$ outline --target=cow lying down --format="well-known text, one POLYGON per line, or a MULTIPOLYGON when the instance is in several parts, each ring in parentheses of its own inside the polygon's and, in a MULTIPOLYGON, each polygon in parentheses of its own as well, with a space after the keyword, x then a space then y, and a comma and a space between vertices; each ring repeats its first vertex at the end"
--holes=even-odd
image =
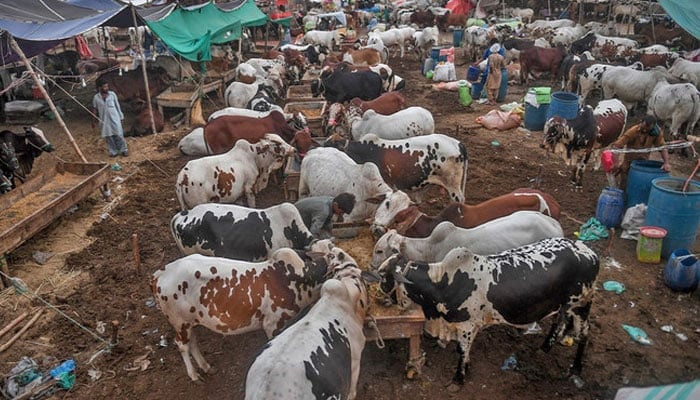
POLYGON ((523 328, 552 314, 558 315, 541 349, 548 352, 554 343, 568 333, 580 342, 570 374, 579 377, 582 367, 582 360, 589 333, 589 316, 596 278, 599 271, 598 256, 582 242, 561 238, 552 238, 490 256, 479 256, 462 247, 451 250, 442 261, 431 263, 405 260, 400 253, 392 255, 381 265, 379 272, 383 277, 381 288, 386 293, 392 293, 393 300, 406 309, 413 301, 422 308, 426 318, 425 331, 443 342, 458 341, 459 364, 449 390, 458 391, 468 371, 470 347, 480 329, 489 325, 502 324, 523 328))

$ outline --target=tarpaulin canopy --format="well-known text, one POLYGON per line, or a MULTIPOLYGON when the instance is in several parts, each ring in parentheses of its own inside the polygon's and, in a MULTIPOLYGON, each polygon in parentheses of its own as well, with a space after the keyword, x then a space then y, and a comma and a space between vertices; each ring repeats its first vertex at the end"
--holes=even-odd
POLYGON ((668 15, 670 15, 673 20, 685 30, 696 38, 700 40, 700 8, 698 5, 697 0, 658 0, 668 15))
POLYGON ((211 2, 191 7, 175 7, 167 14, 156 20, 150 16, 145 18, 150 29, 174 51, 190 61, 211 61, 210 44, 220 44, 240 39, 242 27, 251 26, 257 26, 265 24, 268 18, 255 4, 253 0, 240 0, 235 2, 216 5, 211 2))
POLYGON ((0 0, 0 30, 2 34, 0 38, 0 62, 4 64, 14 62, 19 59, 10 46, 8 33, 15 38, 28 58, 40 54, 65 40, 102 25, 124 27, 133 25, 130 9, 128 5, 119 5, 110 0, 74 0, 70 2, 55 0, 0 0))

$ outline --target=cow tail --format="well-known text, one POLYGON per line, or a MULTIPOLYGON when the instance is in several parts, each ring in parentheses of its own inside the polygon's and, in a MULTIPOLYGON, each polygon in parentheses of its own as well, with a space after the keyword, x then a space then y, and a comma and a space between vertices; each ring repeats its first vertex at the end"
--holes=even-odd
POLYGON ((460 157, 464 158, 463 171, 462 180, 460 188, 462 194, 466 199, 466 185, 467 177, 468 159, 468 155, 466 146, 461 142, 459 143, 460 157))

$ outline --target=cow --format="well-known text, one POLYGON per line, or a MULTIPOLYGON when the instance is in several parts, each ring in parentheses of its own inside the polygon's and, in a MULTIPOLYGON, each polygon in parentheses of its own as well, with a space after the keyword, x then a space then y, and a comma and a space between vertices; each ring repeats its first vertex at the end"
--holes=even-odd
POLYGON ((0 131, 0 141, 6 143, 10 146, 18 164, 17 167, 13 167, 13 163, 4 166, 4 169, 12 170, 12 178, 10 179, 13 188, 15 185, 14 177, 21 182, 25 182, 32 170, 35 158, 39 157, 44 152, 51 152, 55 150, 54 146, 49 142, 42 130, 33 126, 23 128, 23 132, 17 133, 7 130, 0 131))
POLYGON ((425 331, 445 343, 454 340, 458 342, 459 365, 448 390, 457 391, 462 386, 470 364, 470 348, 481 328, 498 323, 524 328, 553 314, 558 315, 541 348, 546 352, 567 333, 580 342, 569 374, 579 378, 582 371, 582 360, 590 331, 589 316, 599 269, 599 260, 597 254, 580 241, 574 241, 564 238, 548 238, 532 244, 508 250, 496 255, 480 256, 465 247, 454 248, 442 260, 435 262, 416 261, 402 254, 391 255, 379 270, 384 279, 380 286, 385 293, 392 293, 392 300, 404 309, 415 303, 421 307, 426 317, 425 331))
POLYGON ((641 63, 636 62, 628 67, 603 64, 597 64, 590 61, 585 61, 571 69, 570 74, 570 80, 572 83, 572 88, 580 92, 582 104, 585 104, 588 95, 594 90, 603 88, 603 78, 606 72, 622 68, 638 70, 643 70, 641 63), (572 73, 576 75, 573 78, 571 75, 572 73))
POLYGON ((560 205, 551 195, 534 189, 521 188, 507 194, 473 205, 451 202, 437 215, 433 217, 424 214, 404 193, 405 199, 395 195, 393 199, 386 199, 377 210, 373 223, 370 228, 371 232, 376 236, 382 235, 390 228, 407 237, 420 238, 428 237, 436 226, 443 221, 448 221, 461 228, 473 228, 484 223, 503 216, 509 215, 514 212, 527 210, 540 212, 558 220, 560 216, 560 205))
POLYGON ((464 40, 465 51, 469 59, 476 60, 481 59, 482 51, 489 45, 490 41, 493 37, 493 31, 481 27, 471 26, 465 29, 464 40))
POLYGON ((378 50, 371 48, 363 48, 356 50, 350 49, 343 53, 342 60, 351 64, 358 65, 363 65, 370 66, 378 64, 382 61, 380 52, 378 50))
POLYGON ((322 94, 329 103, 345 102, 357 97, 363 100, 371 100, 379 97, 382 92, 383 82, 379 75, 371 71, 346 72, 337 70, 323 74, 311 83, 312 96, 317 97, 322 94))
POLYGON ((350 106, 346 108, 346 121, 354 140, 360 140, 365 134, 372 133, 382 139, 394 140, 423 135, 433 134, 435 129, 435 123, 431 112, 422 107, 410 107, 396 112, 390 115, 382 115, 372 110, 368 110, 363 113, 359 107, 350 106))
MULTIPOLYGON (((151 123, 151 113, 148 106, 144 103, 141 110, 134 120, 131 130, 125 133, 125 136, 135 136, 135 137, 153 134, 153 127, 151 123)), ((153 119, 155 126, 156 132, 162 132, 164 128, 164 123, 163 116, 157 108, 153 107, 151 109, 153 113, 153 119)))
POLYGON ((196 76, 197 74, 192 67, 190 63, 178 60, 175 56, 163 54, 159 54, 153 62, 148 65, 154 68, 161 67, 165 70, 171 80, 180 81, 186 78, 190 78, 196 76))
POLYGON ((419 60, 425 59, 429 54, 431 48, 437 45, 439 41, 439 31, 437 27, 425 27, 422 31, 418 31, 414 33, 413 37, 414 45, 414 50, 419 60))
POLYGON ((624 130, 627 117, 627 110, 621 101, 615 99, 601 101, 595 111, 589 106, 583 107, 575 118, 567 120, 557 116, 553 117, 546 121, 544 129, 544 138, 541 147, 561 155, 568 165, 573 166, 571 180, 577 190, 583 189, 582 180, 585 167, 593 152, 601 148, 606 147, 615 141, 624 130))
POLYGON ((616 4, 613 8, 613 20, 618 21, 619 16, 619 21, 623 21, 626 15, 628 19, 635 18, 639 15, 641 10, 637 6, 630 4, 626 5, 622 4, 616 4))
POLYGON ((463 27, 467 26, 467 14, 454 14, 449 12, 444 14, 435 16, 435 22, 439 29, 444 32, 447 32, 448 27, 463 27))
POLYGON ((210 120, 204 127, 196 128, 180 141, 179 148, 186 155, 200 155, 221 154, 231 150, 238 140, 243 139, 253 143, 259 141, 266 133, 275 133, 290 142, 294 137, 296 131, 286 120, 284 114, 277 111, 272 111, 257 117, 252 117, 236 115, 224 115, 210 120), (199 142, 200 136, 203 143, 199 142))
POLYGON ((322 45, 331 50, 335 48, 336 44, 343 41, 346 35, 339 30, 329 31, 310 30, 305 34, 303 38, 305 43, 313 45, 322 45))
POLYGON ((423 28, 430 25, 433 25, 435 20, 435 15, 431 11, 425 10, 415 10, 410 16, 409 22, 423 28))
MULTIPOLYGON (((76 65, 77 73, 80 75, 85 75, 95 73, 114 67, 118 67, 120 64, 115 58, 96 57, 88 59, 82 60, 77 61, 76 65)), ((132 65, 132 70, 136 69, 134 65, 132 65)))
POLYGON ((605 99, 616 97, 622 101, 629 110, 633 109, 636 103, 642 103, 647 101, 657 83, 661 80, 671 80, 670 75, 666 69, 662 67, 658 67, 648 71, 639 71, 629 68, 620 68, 609 70, 603 74, 602 82, 603 95, 605 99))
POLYGON ((678 58, 673 64, 668 71, 670 75, 681 80, 685 82, 689 82, 693 84, 697 87, 700 86, 700 62, 695 62, 680 58, 678 58))
MULTIPOLYGON (((605 35, 609 35, 614 33, 614 31, 612 23, 608 24, 602 23, 595 21, 591 21, 583 25, 587 32, 592 32, 596 34, 605 35)), ((573 48, 572 51, 573 53, 573 48)))
POLYGON ((364 221, 374 215, 377 204, 393 191, 385 182, 375 164, 369 162, 362 164, 358 164, 346 154, 334 148, 316 148, 308 152, 301 165, 298 193, 300 198, 308 196, 335 196, 344 192, 349 192, 355 195, 356 203, 352 212, 344 220, 351 222, 364 221))
POLYGON ((0 136, 0 194, 6 193, 12 190, 15 186, 14 180, 15 174, 19 168, 19 162, 17 158, 15 150, 9 137, 2 135, 4 136, 0 136))
POLYGON ((276 250, 287 247, 299 250, 308 249, 314 238, 312 234, 305 225, 297 209, 290 203, 283 203, 263 209, 256 209, 230 204, 209 203, 196 206, 189 210, 180 212, 171 217, 170 230, 180 251, 185 255, 194 254, 230 258, 249 261, 261 261, 271 256, 276 250))
POLYGON ((550 21, 546 20, 537 20, 525 26, 531 32, 541 31, 547 29, 555 29, 561 27, 572 27, 576 25, 575 22, 569 19, 559 19, 550 21))
POLYGON ((199 381, 202 377, 195 371, 190 358, 191 354, 203 372, 209 373, 212 369, 201 354, 193 327, 200 325, 224 335, 240 334, 262 329, 269 338, 281 331, 285 323, 318 298, 318 293, 328 271, 330 241, 324 240, 314 244, 311 251, 322 253, 324 258, 309 259, 306 255, 301 256, 293 249, 285 248, 277 250, 266 261, 256 262, 236 260, 194 254, 175 260, 152 274, 151 287, 160 309, 176 331, 175 340, 186 367, 187 373, 192 381, 199 381))
POLYGON ((246 381, 246 400, 322 398, 355 399, 360 369, 360 359, 366 340, 363 331, 364 322, 370 303, 366 282, 379 281, 374 276, 359 269, 354 259, 338 248, 334 248, 332 252, 334 256, 331 262, 334 276, 322 284, 320 298, 303 317, 269 342, 248 370, 246 381))
POLYGON ((534 13, 533 9, 529 8, 516 8, 518 7, 511 9, 511 16, 517 18, 521 21, 524 22, 527 18, 527 23, 530 24, 534 15, 534 13))
POLYGON ((406 99, 399 91, 392 91, 383 94, 375 99, 367 101, 363 101, 359 98, 354 98, 350 101, 350 105, 361 108, 360 109, 363 113, 368 110, 372 110, 381 115, 390 115, 404 109, 406 104, 406 99))
POLYGON ((562 228, 558 221, 537 211, 518 211, 512 214, 486 222, 473 228, 461 228, 448 221, 439 223, 427 238, 412 238, 401 235, 392 228, 379 238, 374 247, 370 264, 370 268, 376 271, 385 260, 393 254, 400 253, 408 259, 435 262, 442 260, 448 252, 456 247, 466 247, 476 254, 486 255, 493 254, 548 238, 564 236, 562 228))
POLYGON ((276 134, 266 134, 263 138, 253 145, 245 140, 239 140, 230 151, 223 154, 205 157, 190 161, 185 165, 178 175, 176 183, 176 194, 182 210, 188 209, 200 204, 211 202, 232 203, 238 200, 241 196, 245 195, 248 206, 255 207, 255 193, 266 187, 270 172, 283 166, 286 157, 293 155, 295 149, 276 134))
POLYGON ((561 90, 565 90, 570 87, 570 82, 572 78, 571 72, 574 67, 581 64, 592 65, 593 58, 590 52, 586 51, 580 56, 571 54, 567 54, 562 61, 558 75, 561 76, 562 82, 561 90))
POLYGON ((553 86, 562 61, 566 53, 565 49, 562 47, 546 49, 535 46, 531 48, 523 50, 520 54, 521 74, 520 83, 529 84, 529 72, 533 71, 550 72, 551 85, 553 86))
POLYGON ((327 140, 325 145, 340 148, 352 159, 358 163, 372 162, 378 166, 382 176, 388 184, 401 190, 422 188, 429 184, 433 184, 444 187, 453 201, 462 202, 465 196, 468 160, 467 150, 464 144, 453 138, 440 134, 433 134, 414 137, 398 140, 382 140, 374 134, 368 134, 358 141, 350 141, 333 136, 327 140))
POLYGON ((387 47, 398 46, 400 50, 400 57, 403 58, 405 50, 405 42, 411 39, 416 30, 412 28, 393 28, 387 31, 381 32, 376 30, 368 34, 368 39, 367 44, 370 45, 377 43, 381 43, 382 45, 387 47))
MULTIPOLYGON (((124 102, 129 102, 137 100, 147 101, 146 90, 142 70, 131 70, 120 74, 117 70, 105 73, 99 76, 96 82, 98 86, 104 83, 108 83, 111 90, 117 94, 119 101, 124 102)), ((151 98, 154 98, 170 86, 170 79, 165 69, 159 67, 147 70, 148 82, 148 88, 151 98)))
POLYGON ((648 43, 658 43, 673 47, 678 46, 687 51, 689 51, 698 47, 698 43, 696 39, 681 27, 676 27, 670 28, 660 24, 653 25, 649 22, 642 23, 637 21, 634 26, 634 34, 636 35, 645 37, 648 43))
POLYGON ((700 93, 695 85, 688 83, 670 84, 664 80, 660 80, 655 86, 647 102, 647 114, 652 115, 661 121, 666 121, 671 120, 670 132, 674 138, 678 138, 682 126, 686 124, 686 128, 682 136, 684 139, 690 133, 692 133, 695 125, 700 117, 700 93))
POLYGON ((586 34, 586 31, 584 27, 580 25, 577 25, 573 27, 564 27, 556 28, 552 36, 551 43, 554 47, 561 45, 562 46, 570 46, 573 42, 577 40, 586 34))
POLYGON ((667 68, 670 68, 673 64, 679 57, 678 53, 674 52, 656 53, 640 52, 634 58, 633 56, 631 60, 638 61, 642 64, 645 69, 649 69, 660 66, 667 68))
MULTIPOLYGON (((379 75, 382 81, 382 92, 386 92, 403 89, 405 86, 405 82, 402 78, 395 74, 393 72, 392 68, 385 64, 380 63, 370 66, 364 66, 352 64, 345 61, 343 61, 336 64, 333 68, 334 71, 345 72, 359 72, 357 71, 373 72, 378 75, 379 75)), ((329 69, 323 69, 321 75, 321 77, 327 76, 329 69)))

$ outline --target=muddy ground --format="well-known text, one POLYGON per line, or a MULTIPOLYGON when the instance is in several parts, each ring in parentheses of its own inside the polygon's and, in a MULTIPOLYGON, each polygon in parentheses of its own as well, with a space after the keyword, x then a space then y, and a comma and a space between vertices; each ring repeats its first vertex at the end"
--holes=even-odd
MULTIPOLYGON (((175 176, 189 158, 178 153, 177 142, 189 130, 169 125, 165 134, 129 139, 130 157, 110 159, 97 132, 91 130, 88 114, 76 105, 66 102, 66 121, 83 152, 91 162, 118 162, 123 170, 112 172, 113 203, 106 204, 97 192, 7 257, 11 272, 58 309, 93 331, 107 324, 101 339, 109 339, 111 321, 119 321, 118 345, 109 352, 96 355, 105 345, 54 311, 47 311, 21 339, 1 355, 0 373, 3 377, 22 356, 32 357, 47 369, 58 361, 73 357, 77 364, 77 382, 71 390, 56 392, 55 399, 243 399, 246 372, 266 340, 262 332, 225 337, 200 329, 201 348, 207 360, 219 370, 202 385, 191 384, 179 353, 172 343, 174 332, 158 309, 152 307, 148 280, 152 272, 180 256, 167 227, 170 217, 179 210, 174 193, 175 176), (140 266, 138 273, 132 250, 132 235, 138 235, 140 266), (34 252, 53 252, 47 264, 39 265, 33 258, 34 252), (98 380, 91 380, 89 370, 101 374, 98 380), (169 345, 160 348, 161 335, 169 345)), ((407 380, 404 371, 408 355, 408 340, 388 340, 384 350, 369 341, 363 353, 358 391, 358 399, 444 399, 448 398, 501 399, 610 399, 621 386, 666 384, 700 378, 700 297, 696 294, 679 294, 667 289, 662 280, 663 265, 640 264, 636 259, 634 242, 620 239, 617 231, 606 259, 606 241, 589 243, 601 256, 600 282, 617 279, 628 288, 621 295, 598 290, 591 314, 592 330, 583 373, 585 386, 579 390, 565 375, 576 348, 558 345, 547 355, 539 350, 544 334, 524 335, 519 330, 495 326, 480 332, 471 350, 472 370, 462 391, 452 396, 445 388, 458 361, 454 344, 441 349, 432 338, 422 339, 427 362, 419 379, 407 380), (643 328, 654 342, 650 347, 636 343, 620 328, 623 323, 643 328), (500 370, 505 359, 513 353, 518 361, 515 371, 500 370), (689 337, 686 341, 659 329, 666 324, 689 337)), ((420 63, 410 57, 390 60, 397 73, 409 80, 405 93, 411 106, 423 106, 433 112, 438 131, 458 138, 468 146, 469 158, 466 203, 474 204, 522 187, 536 187, 555 196, 564 211, 561 222, 567 236, 572 238, 582 222, 594 215, 598 197, 606 181, 602 171, 586 172, 583 192, 571 192, 565 163, 539 150, 542 132, 531 132, 520 128, 502 132, 483 130, 473 121, 492 107, 475 104, 469 110, 459 106, 457 93, 435 91, 419 73, 420 63)), ((37 168, 49 168, 58 160, 78 161, 64 134, 52 120, 39 123, 59 150, 39 158, 37 168)), ((35 310, 41 304, 8 288, 0 293, 0 326, 4 326, 22 312, 35 310)), ((280 185, 271 184, 258 196, 258 205, 264 207, 284 201, 280 185)), ((695 159, 672 155, 673 175, 687 177, 695 164, 695 159)), ((426 212, 435 213, 448 201, 438 190, 429 190, 432 202, 421 205, 426 212)), ((524 89, 520 86, 509 86, 508 102, 521 100, 524 89)), ((204 101, 205 116, 222 106, 220 99, 204 101)), ((90 89, 75 92, 85 102, 89 101, 90 89)), ((459 67, 457 76, 464 77, 466 65, 459 67)), ((546 333, 550 321, 541 323, 546 333)), ((530 86, 547 85, 544 80, 530 86)))

